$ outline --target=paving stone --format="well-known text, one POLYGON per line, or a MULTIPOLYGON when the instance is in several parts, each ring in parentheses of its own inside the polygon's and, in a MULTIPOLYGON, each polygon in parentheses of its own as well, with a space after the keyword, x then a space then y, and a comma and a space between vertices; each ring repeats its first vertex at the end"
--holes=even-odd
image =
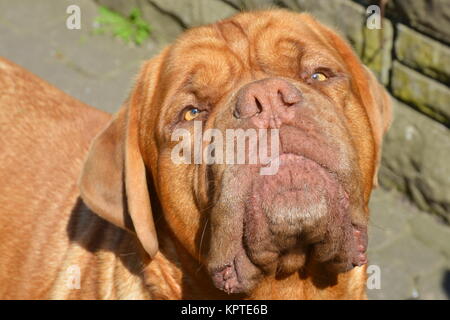
POLYGON ((222 1, 233 6, 242 10, 253 10, 266 9, 274 6, 273 1, 271 0, 220 0, 222 1))
POLYGON ((184 28, 183 24, 172 16, 170 12, 166 12, 146 0, 94 0, 100 5, 105 6, 112 10, 122 14, 127 17, 133 8, 139 8, 143 17, 149 24, 151 29, 150 40, 159 46, 163 46, 171 42, 182 32, 184 28))
POLYGON ((127 68, 131 65, 138 64, 145 59, 151 58, 158 50, 157 46, 151 42, 147 42, 141 47, 137 47, 131 44, 125 44, 119 39, 114 39, 109 36, 92 35, 89 31, 85 32, 81 32, 77 30, 69 30, 65 28, 57 28, 46 33, 46 41, 50 40, 50 47, 53 51, 55 55, 61 62, 78 69, 90 78, 101 78, 118 69, 127 68))
POLYGON ((226 18, 238 12, 235 8, 224 2, 216 0, 192 0, 188 1, 170 0, 148 0, 163 11, 169 13, 174 16, 186 26, 191 27, 214 22, 221 19, 226 18))
POLYGON ((59 23, 66 14, 65 12, 69 2, 75 3, 80 1, 68 1, 64 0, 60 1, 44 0, 37 1, 33 0, 25 0, 15 1, 13 7, 10 0, 0 0, 0 21, 7 25, 11 26, 19 31, 30 32, 37 30, 41 28, 55 25, 59 23))
MULTIPOLYGON (((96 3, 90 0, 60 1, 45 0, 28 2, 28 6, 20 5, 14 8, 14 14, 5 15, 5 11, 0 11, 0 55, 9 59, 31 71, 62 90, 84 102, 106 111, 111 112, 116 111, 127 96, 136 75, 143 61, 153 56, 159 50, 159 46, 149 40, 142 48, 125 44, 119 40, 107 35, 93 35, 93 22, 98 13, 96 3), (65 10, 69 4, 79 5, 81 12, 81 30, 70 30, 66 28, 65 22, 68 16, 65 10), (30 12, 39 12, 38 16, 31 20, 18 21, 19 17, 25 16, 30 12), (49 20, 53 23, 43 23, 49 20)), ((0 8, 5 5, 5 0, 0 0, 0 8)))
POLYGON ((422 276, 417 279, 417 288, 420 299, 429 300, 435 300, 437 299, 442 300, 446 300, 450 299, 450 263, 447 263, 447 265, 436 270, 435 270, 429 274, 422 276))
POLYGON ((368 250, 369 264, 379 266, 381 271, 381 289, 367 289, 368 299, 447 299, 450 291, 450 278, 449 258, 445 255, 448 249, 449 242, 447 237, 448 227, 415 207, 400 193, 393 191, 387 191, 381 188, 373 191, 370 203, 371 213, 369 227, 369 246, 368 250))
POLYGON ((427 214, 416 212, 413 217, 410 221, 410 224, 414 237, 418 239, 429 247, 439 251, 444 254, 450 259, 450 229, 448 226, 438 222, 434 217, 427 214))
POLYGON ((391 244, 384 248, 373 252, 369 259, 370 264, 374 264, 379 265, 382 271, 388 266, 393 267, 395 266, 413 278, 425 274, 430 271, 445 264, 446 260, 442 255, 433 248, 428 247, 410 235, 405 235, 396 240, 391 244))
POLYGON ((408 221, 410 217, 408 213, 405 212, 405 206, 399 199, 399 194, 393 191, 387 192, 381 189, 377 189, 372 192, 370 204, 369 236, 369 251, 375 250, 385 246, 400 237, 409 232, 408 221))
POLYGON ((374 259, 371 259, 370 264, 371 265, 375 264, 379 266, 381 271, 381 287, 378 289, 367 289, 366 291, 369 299, 374 300, 383 299, 409 299, 413 296, 416 289, 415 287, 413 278, 412 278, 400 268, 396 265, 389 264, 387 263, 383 263, 378 260, 372 261, 374 259))

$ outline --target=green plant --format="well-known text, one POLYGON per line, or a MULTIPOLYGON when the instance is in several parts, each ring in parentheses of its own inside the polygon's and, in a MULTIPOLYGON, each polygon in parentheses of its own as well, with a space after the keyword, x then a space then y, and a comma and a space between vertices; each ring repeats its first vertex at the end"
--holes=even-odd
POLYGON ((134 8, 130 13, 128 17, 126 17, 105 7, 100 7, 99 12, 99 16, 94 20, 99 26, 96 32, 99 33, 104 33, 108 31, 112 31, 113 35, 122 39, 127 43, 131 41, 139 45, 143 43, 150 35, 151 31, 150 25, 146 21, 142 19, 140 10, 138 8, 134 8))

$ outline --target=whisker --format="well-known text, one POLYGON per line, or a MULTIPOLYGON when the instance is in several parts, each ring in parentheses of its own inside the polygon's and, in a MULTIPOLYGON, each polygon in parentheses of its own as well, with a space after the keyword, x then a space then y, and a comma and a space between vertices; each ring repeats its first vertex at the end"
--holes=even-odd
MULTIPOLYGON (((199 253, 198 260, 200 263, 201 257, 202 245, 207 225, 209 221, 208 217, 205 222, 201 237, 200 242, 199 249, 199 253)), ((202 266, 201 263, 200 265, 196 272, 197 273, 199 272, 202 266)))

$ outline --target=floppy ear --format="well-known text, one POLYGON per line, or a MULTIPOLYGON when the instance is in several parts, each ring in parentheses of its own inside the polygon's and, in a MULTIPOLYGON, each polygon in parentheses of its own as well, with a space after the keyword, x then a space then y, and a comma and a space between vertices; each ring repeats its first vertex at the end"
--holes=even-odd
POLYGON ((392 109, 390 97, 386 90, 378 81, 370 69, 364 66, 367 75, 368 83, 367 82, 368 88, 367 94, 371 97, 367 97, 374 107, 368 110, 369 116, 374 134, 375 143, 377 151, 377 157, 373 183, 373 187, 378 187, 378 171, 381 159, 382 140, 384 135, 390 127, 392 120, 392 109))
POLYGON ((91 145, 81 176, 79 185, 82 199, 90 209, 103 218, 119 227, 135 233, 148 254, 152 257, 158 252, 158 243, 153 218, 147 183, 146 170, 138 143, 138 131, 140 120, 140 108, 151 100, 154 93, 162 59, 162 54, 145 64, 139 76, 135 87, 128 101, 114 117, 107 127, 96 137, 91 145))

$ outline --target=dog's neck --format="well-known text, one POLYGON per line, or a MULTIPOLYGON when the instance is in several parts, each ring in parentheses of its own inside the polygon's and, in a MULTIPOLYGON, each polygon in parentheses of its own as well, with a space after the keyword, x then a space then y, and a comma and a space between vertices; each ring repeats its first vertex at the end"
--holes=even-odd
POLYGON ((356 268, 346 273, 331 277, 318 266, 308 266, 307 271, 295 273, 286 277, 269 276, 263 279, 257 287, 248 295, 238 294, 229 295, 215 288, 205 268, 195 259, 174 239, 166 237, 164 242, 160 243, 161 249, 144 271, 144 276, 147 288, 149 288, 152 298, 157 299, 285 299, 303 300, 308 299, 366 299, 365 287, 366 279, 366 267, 356 268))

